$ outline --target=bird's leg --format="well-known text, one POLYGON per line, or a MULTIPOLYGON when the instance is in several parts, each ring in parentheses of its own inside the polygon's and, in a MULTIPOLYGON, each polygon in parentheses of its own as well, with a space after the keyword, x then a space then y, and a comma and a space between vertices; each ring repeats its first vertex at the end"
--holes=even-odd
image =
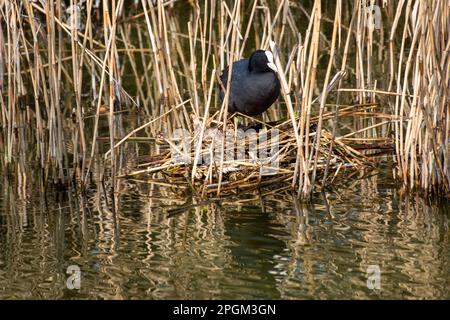
POLYGON ((243 131, 251 129, 258 130, 262 129, 265 124, 262 120, 259 120, 260 116, 254 117, 256 118, 252 117, 246 116, 246 119, 248 119, 247 125, 241 127, 245 130, 243 131))

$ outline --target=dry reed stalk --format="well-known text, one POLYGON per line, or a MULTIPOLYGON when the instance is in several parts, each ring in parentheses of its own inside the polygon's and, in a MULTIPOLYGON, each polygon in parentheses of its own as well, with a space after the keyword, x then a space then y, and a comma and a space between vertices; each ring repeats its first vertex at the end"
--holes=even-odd
POLYGON ((446 1, 436 1, 431 4, 423 1, 413 3, 408 1, 406 12, 409 19, 403 26, 403 35, 401 52, 403 52, 408 36, 407 29, 412 28, 412 37, 406 64, 399 63, 397 77, 397 92, 402 94, 396 97, 395 108, 395 114, 401 119, 395 126, 396 141, 396 154, 398 166, 397 175, 402 179, 405 186, 411 189, 416 188, 429 192, 448 194, 450 190, 449 149, 449 96, 448 88, 450 80, 448 51, 450 34, 448 16, 450 10, 446 1), (407 96, 412 92, 413 97, 407 96))
MULTIPOLYGON (((235 163, 246 176, 245 185, 289 180, 300 196, 306 198, 318 187, 324 187, 335 180, 347 165, 360 166, 371 162, 367 158, 388 148, 391 126, 394 132, 397 174, 407 187, 433 192, 449 193, 449 113, 448 109, 449 61, 449 8, 445 0, 434 2, 403 0, 389 6, 382 31, 368 28, 367 1, 336 2, 333 19, 329 19, 326 6, 315 0, 308 9, 298 3, 282 0, 272 2, 261 0, 228 2, 220 0, 206 0, 193 3, 183 18, 173 1, 140 0, 131 15, 123 0, 103 1, 95 8, 93 0, 88 0, 83 8, 78 0, 46 2, 44 6, 39 1, 2 1, 0 10, 0 45, 1 165, 23 172, 27 162, 24 154, 32 144, 47 181, 64 181, 73 174, 86 185, 94 172, 98 180, 103 176, 114 192, 120 190, 120 182, 114 178, 131 171, 126 161, 128 152, 143 153, 137 144, 147 136, 157 143, 149 150, 152 156, 163 155, 168 160, 165 148, 175 129, 181 128, 188 132, 190 143, 197 141, 213 126, 219 127, 222 133, 220 160, 205 167, 198 161, 202 152, 211 152, 198 142, 192 152, 193 164, 182 169, 170 166, 173 170, 184 173, 201 194, 229 192, 241 179, 230 180, 224 169, 232 164, 225 157, 224 148, 226 144, 228 87, 222 106, 217 104, 217 72, 259 47, 274 51, 282 85, 282 100, 261 117, 269 132, 275 128, 284 130, 278 155, 283 162, 280 175, 272 179, 263 178, 251 162, 235 163), (134 129, 125 128, 124 116, 130 109, 124 107, 131 94, 137 98, 139 117, 134 129), (388 50, 389 81, 383 82, 376 67, 384 53, 386 43, 388 50), (98 143, 106 137, 109 142, 103 169, 94 162, 100 151, 98 143), (357 103, 347 108, 340 103, 356 97, 357 103), (81 9, 67 14, 67 5, 81 9), (194 119, 200 119, 199 131, 195 129, 194 119), (341 49, 341 38, 346 36, 345 46, 341 49), (27 133, 34 137, 34 142, 27 141, 27 133), (324 60, 328 60, 326 69, 320 68, 324 60), (326 23, 334 23, 332 28, 324 28, 326 23), (270 125, 286 116, 285 121, 270 125), (384 32, 388 32, 388 40, 384 41, 384 32), (84 29, 78 26, 79 19, 84 25, 84 29)), ((154 162, 151 171, 157 171, 164 162, 154 162)), ((242 118, 244 123, 261 120, 242 118)))

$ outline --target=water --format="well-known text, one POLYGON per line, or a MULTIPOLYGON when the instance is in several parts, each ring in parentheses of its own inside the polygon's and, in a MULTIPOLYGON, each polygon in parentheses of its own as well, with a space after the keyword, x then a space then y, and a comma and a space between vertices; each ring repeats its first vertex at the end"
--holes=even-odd
POLYGON ((109 211, 101 192, 91 191, 85 198, 73 192, 53 192, 46 197, 40 196, 32 186, 10 186, 5 179, 1 184, 0 209, 0 299, 46 298, 83 299, 328 299, 358 298, 383 299, 449 298, 450 205, 428 203, 421 198, 401 195, 388 175, 384 173, 350 181, 329 192, 316 195, 310 205, 300 203, 287 191, 273 191, 266 195, 250 194, 238 198, 195 205, 195 200, 161 186, 125 182, 126 187, 119 197, 119 209, 116 215, 109 211), (381 290, 370 290, 367 286, 367 267, 376 264, 381 270, 381 290), (67 268, 71 265, 79 266, 81 274, 80 290, 67 289, 67 268), (170 211, 184 204, 186 210, 170 211), (25 188, 24 197, 19 191, 25 188))
MULTIPOLYGON (((237 198, 198 203, 177 186, 172 187, 121 180, 117 212, 111 212, 110 198, 105 196, 99 184, 82 195, 75 191, 51 191, 44 194, 36 182, 21 180, 20 175, 35 157, 35 132, 30 131, 29 153, 20 158, 19 170, 14 178, 0 174, 0 216, 0 299, 334 299, 419 299, 424 298, 449 299, 450 205, 402 193, 393 182, 389 170, 384 169, 359 179, 349 178, 344 184, 340 176, 333 184, 334 189, 314 196, 311 204, 299 203, 288 190, 266 190, 262 193, 242 194, 237 198), (370 290, 367 285, 367 269, 374 266, 380 270, 380 289, 370 290), (80 288, 71 290, 67 285, 69 266, 79 267, 81 277, 80 288)), ((373 79, 377 79, 377 88, 386 89, 389 81, 388 36, 376 47, 380 52, 373 59, 373 79)), ((121 57, 126 70, 123 75, 124 88, 133 95, 137 93, 137 85, 148 86, 149 94, 157 91, 154 81, 138 83, 123 51, 121 57)), ((180 32, 186 35, 187 21, 194 21, 191 5, 182 2, 176 4, 172 18, 180 24, 180 32)), ((130 47, 142 48, 136 30, 143 32, 143 39, 149 39, 143 17, 138 28, 129 21, 124 26, 135 28, 129 35, 130 47)), ((322 7, 329 22, 323 22, 323 32, 330 41, 335 7, 332 2, 322 7)), ((347 88, 354 88, 356 47, 350 44, 347 88)), ((297 3, 293 3, 297 27, 304 37, 309 20, 300 14, 297 3)), ((317 78, 323 80, 326 70, 328 44, 322 48, 317 78)), ((144 117, 119 129, 121 137, 149 120, 144 117)), ((247 58, 259 42, 252 29, 244 53, 247 58)), ((101 138, 109 140, 108 119, 100 118, 99 131, 101 138)), ((297 40, 297 34, 291 39, 286 28, 285 60, 297 40)), ((344 25, 349 25, 353 6, 343 2, 344 25)), ((148 70, 147 64, 136 54, 138 73, 148 70)), ((190 89, 184 74, 177 84, 182 92, 190 89)), ((148 142, 139 144, 139 155, 150 155, 148 142)), ((90 142, 94 118, 86 121, 86 134, 90 142)), ((67 120, 68 137, 77 132, 76 125, 67 120)), ((347 123, 341 117, 338 129, 346 133, 347 123)), ((95 114, 90 102, 85 104, 87 116, 95 114)), ((91 78, 85 73, 86 92, 90 92, 91 78)), ((106 143, 99 145, 100 156, 110 148, 106 143)), ((311 12, 313 1, 302 2, 307 12, 311 12)), ((392 25, 386 18, 384 28, 387 36, 392 25)), ((187 37, 181 45, 188 53, 190 49, 187 37)), ((137 146, 121 152, 127 155, 136 152, 137 146)), ((71 103, 66 108, 69 115, 75 102, 67 96, 71 103)), ((262 19, 255 21, 262 36, 262 19)), ((394 37, 398 49, 401 45, 401 37, 394 37)), ((385 131, 375 137, 389 136, 385 131)), ((143 106, 151 106, 154 97, 143 106)), ((284 106, 276 110, 286 112, 284 106)), ((313 114, 319 110, 314 105, 313 114)))

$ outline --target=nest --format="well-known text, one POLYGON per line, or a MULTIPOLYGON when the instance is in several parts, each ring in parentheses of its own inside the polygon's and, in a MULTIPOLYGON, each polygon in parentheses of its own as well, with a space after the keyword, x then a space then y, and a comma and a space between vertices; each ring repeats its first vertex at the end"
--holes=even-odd
MULTIPOLYGON (((315 184, 322 186, 332 184, 336 177, 349 170, 357 170, 374 167, 374 159, 378 156, 394 150, 391 141, 371 139, 371 144, 364 138, 349 138, 352 133, 337 138, 333 131, 323 126, 319 134, 317 133, 319 117, 311 117, 307 126, 299 126, 300 134, 300 142, 296 137, 291 119, 269 123, 258 122, 244 127, 228 120, 225 124, 211 119, 192 118, 192 132, 180 130, 169 138, 159 137, 160 147, 157 154, 151 154, 139 160, 136 165, 120 177, 125 178, 145 176, 147 182, 166 183, 179 188, 188 189, 203 196, 214 195, 224 196, 250 190, 265 188, 293 187, 298 189, 313 188, 315 184)), ((330 112, 323 115, 322 121, 357 114, 361 109, 366 117, 371 114, 364 109, 373 109, 375 105, 355 105, 342 109, 337 113, 330 112)), ((371 112, 372 116, 377 117, 382 115, 371 112)))

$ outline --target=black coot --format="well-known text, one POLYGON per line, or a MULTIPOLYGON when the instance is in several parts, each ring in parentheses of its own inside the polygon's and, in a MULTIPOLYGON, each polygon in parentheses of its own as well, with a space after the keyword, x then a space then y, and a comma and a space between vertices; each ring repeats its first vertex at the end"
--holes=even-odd
MULTIPOLYGON (((229 113, 239 112, 249 116, 255 116, 260 114, 267 110, 279 97, 280 89, 280 83, 276 75, 277 69, 273 61, 273 55, 270 51, 258 50, 251 55, 249 59, 243 59, 233 63, 232 73, 229 97, 228 108, 229 113)), ((220 78, 225 89, 227 88, 228 72, 228 67, 226 67, 223 72, 220 78)), ((225 95, 221 86, 220 97, 223 102, 225 95)))

